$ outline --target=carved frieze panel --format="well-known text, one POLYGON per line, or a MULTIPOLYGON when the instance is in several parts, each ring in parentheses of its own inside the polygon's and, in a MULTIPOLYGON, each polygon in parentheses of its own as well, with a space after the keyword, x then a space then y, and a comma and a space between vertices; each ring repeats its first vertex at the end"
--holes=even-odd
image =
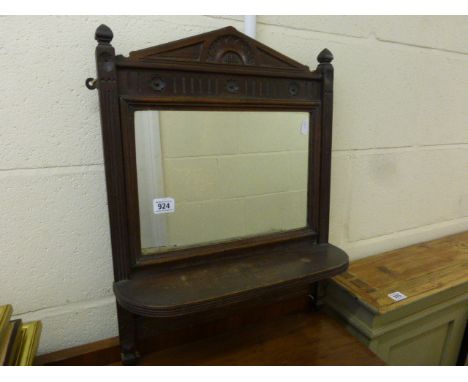
POLYGON ((320 100, 320 83, 312 80, 298 79, 275 78, 240 75, 221 74, 214 76, 208 73, 182 72, 163 70, 131 70, 119 71, 119 92, 125 96, 174 97, 232 97, 250 99, 256 99, 316 100, 320 100))

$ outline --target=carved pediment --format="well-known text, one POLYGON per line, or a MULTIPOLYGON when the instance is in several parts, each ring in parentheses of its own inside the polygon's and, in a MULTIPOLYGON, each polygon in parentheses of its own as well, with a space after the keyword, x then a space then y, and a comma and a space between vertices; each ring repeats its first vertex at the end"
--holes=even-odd
POLYGON ((129 59, 144 62, 202 63, 222 65, 231 65, 253 67, 258 67, 299 71, 309 71, 308 67, 301 64, 255 40, 241 33, 232 27, 227 27, 221 29, 180 40, 173 42, 149 48, 136 51, 130 53, 129 59))

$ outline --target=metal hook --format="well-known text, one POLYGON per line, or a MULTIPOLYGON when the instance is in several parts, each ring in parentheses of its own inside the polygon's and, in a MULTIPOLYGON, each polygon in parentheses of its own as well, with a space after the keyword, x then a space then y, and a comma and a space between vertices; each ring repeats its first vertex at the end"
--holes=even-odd
POLYGON ((90 90, 95 90, 98 86, 98 80, 93 78, 87 78, 85 82, 86 87, 90 90))

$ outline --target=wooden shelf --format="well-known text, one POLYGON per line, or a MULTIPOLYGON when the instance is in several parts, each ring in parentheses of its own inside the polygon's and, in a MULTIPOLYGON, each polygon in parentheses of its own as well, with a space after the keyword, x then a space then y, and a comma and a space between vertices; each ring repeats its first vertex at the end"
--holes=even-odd
POLYGON ((159 267, 144 268, 133 273, 130 279, 114 283, 114 290, 118 303, 130 312, 147 317, 174 317, 226 306, 290 288, 328 278, 343 272, 348 267, 348 257, 342 250, 330 244, 316 244, 312 239, 303 239, 252 248, 247 255, 238 256, 234 253, 228 256, 220 255, 216 260, 201 264, 194 264, 178 268, 166 269, 159 267))

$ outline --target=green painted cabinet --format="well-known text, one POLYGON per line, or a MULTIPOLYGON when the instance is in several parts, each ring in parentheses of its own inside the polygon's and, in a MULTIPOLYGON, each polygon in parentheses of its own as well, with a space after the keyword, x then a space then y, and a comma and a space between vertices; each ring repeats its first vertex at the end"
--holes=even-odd
POLYGON ((468 232, 459 234, 366 258, 352 262, 346 272, 334 278, 327 286, 325 302, 329 310, 341 318, 345 323, 348 329, 389 365, 456 365, 468 317, 468 232), (401 300, 395 300, 391 297, 396 291, 403 295, 401 300))
POLYGON ((391 312, 380 314, 369 306, 364 304, 351 294, 335 283, 328 285, 326 303, 328 308, 345 321, 348 329, 389 365, 455 365, 463 336, 468 316, 468 285, 466 283, 465 292, 455 296, 445 293, 441 296, 429 297, 414 306, 410 304, 391 312))

